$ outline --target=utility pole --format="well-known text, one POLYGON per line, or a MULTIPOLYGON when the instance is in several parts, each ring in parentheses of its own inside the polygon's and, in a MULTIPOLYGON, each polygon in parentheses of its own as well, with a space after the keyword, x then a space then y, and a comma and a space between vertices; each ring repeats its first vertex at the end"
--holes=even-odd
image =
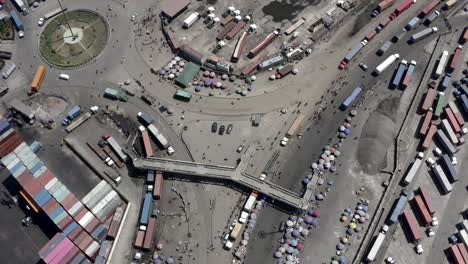
POLYGON ((61 10, 63 11, 63 14, 65 18, 66 23, 69 29, 73 40, 75 40, 77 36, 78 35, 73 34, 73 32, 70 25, 67 17, 60 0, 57 0, 61 10))

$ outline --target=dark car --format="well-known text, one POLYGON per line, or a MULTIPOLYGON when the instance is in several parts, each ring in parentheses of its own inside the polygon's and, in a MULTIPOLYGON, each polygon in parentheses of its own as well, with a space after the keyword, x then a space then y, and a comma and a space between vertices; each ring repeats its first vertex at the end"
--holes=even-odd
POLYGON ((221 125, 219 131, 219 135, 223 135, 225 131, 225 126, 223 125, 221 125))
POLYGON ((230 123, 227 128, 227 129, 226 133, 229 134, 231 134, 233 127, 232 123, 231 125, 230 123))
POLYGON ((212 129, 211 127, 212 133, 216 133, 217 131, 217 122, 213 122, 212 125, 212 129))

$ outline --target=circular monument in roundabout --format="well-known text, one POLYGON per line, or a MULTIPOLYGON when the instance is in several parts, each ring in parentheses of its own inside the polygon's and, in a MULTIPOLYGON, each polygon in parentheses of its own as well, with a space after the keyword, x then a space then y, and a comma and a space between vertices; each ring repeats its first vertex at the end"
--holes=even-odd
POLYGON ((49 21, 40 35, 39 48, 42 58, 52 65, 63 68, 74 67, 80 66, 88 63, 98 56, 103 50, 107 44, 109 31, 108 25, 104 18, 96 12, 88 10, 72 10, 61 14, 49 21))

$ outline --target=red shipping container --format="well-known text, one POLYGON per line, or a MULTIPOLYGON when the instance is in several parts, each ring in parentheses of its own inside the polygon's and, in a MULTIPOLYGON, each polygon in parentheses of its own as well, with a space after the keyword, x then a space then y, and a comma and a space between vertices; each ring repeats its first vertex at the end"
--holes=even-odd
POLYGON ((65 210, 67 211, 71 208, 72 204, 70 207, 71 202, 73 201, 74 195, 71 193, 69 193, 61 203, 60 201, 60 203, 65 210))
POLYGON ((450 245, 449 252, 451 253, 452 259, 454 264, 465 264, 465 263, 457 245, 452 245, 451 247, 450 245))
POLYGON ((67 197, 68 199, 68 200, 64 205, 64 209, 68 212, 78 201, 75 196, 71 193, 67 196, 70 196, 71 194, 71 198, 67 197))
POLYGON ((463 244, 465 243, 461 243, 457 244, 459 250, 462 256, 464 261, 466 262, 464 263, 468 263, 468 252, 465 245, 463 244))
POLYGON ((92 233, 92 232, 100 223, 100 222, 97 218, 93 216, 93 219, 87 224, 89 225, 86 225, 85 229, 88 233, 92 233))
POLYGON ((44 187, 46 186, 48 182, 54 178, 54 175, 47 169, 41 176, 37 178, 37 181, 44 187))
POLYGON ((431 215, 432 215, 436 212, 432 202, 432 198, 430 197, 428 192, 424 187, 420 186, 419 188, 419 192, 427 208, 431 215))
POLYGON ((144 240, 145 234, 145 232, 141 230, 138 230, 136 235, 135 244, 134 243, 135 248, 142 248, 144 240))
POLYGON ((12 131, 14 132, 10 134, 4 138, 0 141, 0 146, 4 145, 5 143, 6 142, 10 140, 10 139, 15 137, 16 135, 16 131, 12 131))
POLYGON ((61 206, 54 200, 56 199, 50 199, 53 201, 53 205, 49 207, 45 210, 44 211, 47 215, 51 214, 53 212, 61 206))
POLYGON ((78 247, 84 252, 87 248, 94 240, 90 235, 86 233, 86 237, 85 240, 80 243, 79 243, 78 247))
POLYGON ((71 240, 73 241, 77 238, 80 233, 85 232, 83 228, 80 228, 82 227, 78 225, 67 237, 71 240))
POLYGON ((463 117, 458 108, 454 102, 449 102, 449 106, 455 117, 459 125, 462 126, 464 125, 465 121, 463 117))
POLYGON ((414 197, 414 198, 416 205, 417 208, 419 213, 422 218, 423 221, 422 221, 425 225, 429 225, 431 223, 432 219, 430 214, 421 196, 418 195, 414 197))
POLYGON ((42 206, 42 209, 45 213, 45 211, 50 209, 50 207, 54 205, 55 203, 56 205, 56 202, 54 198, 50 199, 47 203, 42 206))
POLYGON ((422 109, 423 111, 427 111, 428 109, 432 107, 433 103, 434 100, 437 94, 437 92, 436 90, 431 88, 432 89, 428 89, 428 91, 423 102, 422 109))
POLYGON ((376 36, 377 32, 374 28, 373 30, 367 33, 365 37, 365 40, 370 41, 376 36))
POLYGON ((420 132, 420 135, 425 136, 427 132, 431 123, 433 115, 433 113, 429 111, 427 111, 425 116, 419 132, 420 132))
POLYGON ((154 187, 153 188, 153 198, 157 200, 159 200, 161 197, 163 189, 163 179, 162 172, 158 171, 156 171, 154 187))
POLYGON ((77 223, 78 223, 81 218, 88 212, 88 209, 83 207, 73 218, 77 223))
POLYGON ((112 221, 109 227, 108 234, 107 233, 107 238, 110 240, 114 240, 117 234, 120 224, 121 223, 112 221))
POLYGON ((411 242, 415 242, 420 240, 421 239, 421 235, 419 231, 419 227, 417 224, 416 220, 412 214, 407 210, 404 210, 402 216, 408 228, 408 231, 410 231, 411 241, 411 242))
POLYGON ((452 58, 451 62, 447 68, 449 70, 453 72, 460 64, 460 62, 462 59, 462 46, 460 46, 456 48, 452 57, 452 58))
POLYGON ((79 244, 83 242, 89 235, 82 229, 76 237, 76 238, 72 240, 75 245, 79 246, 79 244))
POLYGON ((33 182, 34 178, 31 173, 27 170, 25 170, 21 175, 16 178, 16 179, 21 186, 22 186, 29 184, 32 180, 33 182))
POLYGON ((58 227, 61 231, 65 231, 64 230, 68 225, 68 224, 72 222, 72 218, 68 215, 67 214, 63 220, 59 222, 58 227))
POLYGON ((35 197, 44 189, 43 186, 42 186, 34 179, 31 183, 23 187, 30 196, 34 198, 35 197))
POLYGON ((421 13, 421 14, 423 17, 429 14, 441 1, 439 0, 433 0, 433 1, 424 7, 421 13))
POLYGON ((461 36, 460 40, 460 44, 463 44, 461 45, 465 44, 468 39, 468 27, 465 27, 463 34, 461 36))
POLYGON ((64 257, 59 263, 71 263, 71 261, 78 253, 80 251, 78 247, 74 246, 64 257))
POLYGON ((429 129, 429 130, 426 135, 422 144, 422 148, 425 149, 429 148, 430 144, 431 145, 433 137, 437 131, 437 126, 434 124, 432 124, 429 129))
POLYGON ((156 218, 152 217, 151 217, 148 224, 145 236, 143 245, 143 249, 149 250, 151 248, 153 240, 156 227, 156 218))
POLYGON ((461 128, 456 119, 455 116, 452 111, 449 107, 446 107, 444 110, 445 114, 451 126, 456 133, 459 133, 461 130, 461 128))

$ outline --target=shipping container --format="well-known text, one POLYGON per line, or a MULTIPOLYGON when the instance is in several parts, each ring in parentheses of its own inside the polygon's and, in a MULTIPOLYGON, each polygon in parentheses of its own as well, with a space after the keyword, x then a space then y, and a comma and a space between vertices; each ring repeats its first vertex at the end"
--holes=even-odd
POLYGON ((436 212, 432 202, 432 198, 430 196, 428 191, 427 191, 425 187, 420 186, 418 190, 420 195, 421 195, 422 200, 423 200, 426 207, 431 215, 435 214, 435 212, 436 212))
POLYGON ((152 217, 150 219, 147 227, 143 245, 143 249, 148 250, 150 250, 152 246, 153 242, 154 235, 156 228, 156 218, 152 217))
POLYGON ((185 45, 186 46, 181 47, 179 51, 179 55, 185 59, 189 61, 193 62, 200 65, 204 63, 203 55, 199 52, 185 45))
POLYGON ((24 25, 22 21, 18 15, 16 11, 12 10, 11 12, 10 10, 11 21, 12 19, 13 24, 15 27, 17 31, 24 31, 24 25))
POLYGON ((143 203, 141 211, 140 222, 139 220, 140 225, 147 225, 148 223, 152 208, 152 197, 151 193, 146 193, 144 197, 143 203))
POLYGON ((463 47, 461 45, 456 48, 452 57, 452 58, 451 62, 447 68, 447 71, 451 72, 455 71, 455 70, 460 64, 462 60, 462 49, 463 47))
POLYGON ((451 81, 451 75, 447 73, 443 78, 441 82, 440 81, 438 89, 441 91, 445 91, 449 86, 451 81))
POLYGON ((183 22, 183 24, 184 28, 188 29, 190 27, 200 18, 200 16, 198 12, 194 12, 188 16, 183 22))
POLYGON ((414 61, 411 61, 406 72, 402 82, 402 88, 405 89, 409 86, 410 82, 416 66, 416 61, 412 60, 414 61))
POLYGON ((306 116, 302 113, 300 113, 295 119, 292 124, 291 126, 286 133, 286 136, 290 138, 291 137, 296 134, 301 127, 305 117, 306 116))
POLYGON ((153 170, 149 170, 147 171, 146 184, 153 184, 155 180, 155 174, 153 170))
POLYGON ((66 236, 64 234, 59 232, 60 233, 56 233, 38 252, 38 255, 43 259, 47 256, 59 245, 62 240, 66 239, 66 236))
POLYGON ((404 179, 404 184, 407 185, 412 181, 414 177, 418 172, 423 162, 422 160, 417 158, 412 164, 407 173, 404 179))
POLYGON ((236 23, 234 21, 230 21, 217 36, 216 39, 219 41, 223 40, 228 33, 229 32, 236 26, 236 23))
POLYGON ((399 65, 397 69, 396 73, 392 81, 391 86, 394 90, 395 89, 399 87, 403 77, 404 72, 405 73, 407 65, 407 61, 406 60, 402 60, 399 65))
POLYGON ((380 2, 374 10, 374 12, 378 12, 375 14, 380 14, 380 13, 388 8, 393 5, 396 1, 397 0, 384 0, 380 2))
MULTIPOLYGON (((463 229, 459 230, 458 234, 461 239, 462 243, 466 246, 468 245, 468 232, 466 228, 466 227, 463 229)), ((465 219, 464 221, 466 221, 465 219)))
POLYGON ((294 67, 292 64, 288 64, 286 65, 277 71, 281 78, 285 77, 287 75, 293 71, 294 67))
POLYGON ((143 112, 138 112, 137 116, 141 123, 145 126, 147 126, 153 123, 154 121, 154 119, 149 115, 143 112))
POLYGON ((438 130, 436 134, 437 134, 437 137, 438 141, 446 152, 451 155, 455 154, 458 150, 450 141, 447 137, 442 130, 438 130))
POLYGON ((135 239, 134 247, 140 249, 144 246, 143 245, 145 235, 145 231, 139 230, 138 229, 135 239))
POLYGON ((147 128, 153 137, 153 139, 156 139, 156 143, 163 147, 165 150, 168 146, 168 142, 167 140, 157 128, 152 124, 150 124, 147 128))
POLYGON ((434 174, 437 178, 442 190, 443 190, 444 194, 446 194, 452 191, 453 188, 448 179, 441 166, 439 165, 435 165, 437 166, 434 166, 432 170, 433 170, 434 174))
POLYGON ((466 247, 463 243, 459 243, 458 245, 457 243, 457 246, 462 256, 465 263, 468 263, 468 252, 466 247))
POLYGON ((258 69, 261 70, 271 68, 276 65, 280 64, 285 61, 286 58, 283 55, 279 54, 278 54, 267 59, 258 64, 258 69))
POLYGON ((368 42, 372 40, 377 34, 377 31, 374 29, 372 29, 372 30, 368 32, 364 38, 364 40, 368 41, 368 42))
POLYGON ((356 44, 345 56, 343 60, 344 62, 349 63, 363 48, 367 43, 367 39, 356 44))
POLYGON ((143 146, 144 148, 145 155, 147 158, 153 156, 153 151, 150 140, 148 132, 143 126, 140 126, 139 129, 141 133, 143 146))
POLYGON ((430 88, 427 92, 422 105, 421 109, 425 112, 427 111, 432 107, 434 99, 436 98, 437 92, 435 89, 430 88))
POLYGON ((451 158, 446 154, 444 154, 439 160, 440 164, 444 171, 450 183, 453 183, 459 180, 459 178, 457 175, 457 173, 453 164, 452 163, 451 158))
POLYGON ((254 58, 256 56, 273 42, 275 38, 279 35, 279 32, 275 31, 269 34, 252 49, 250 51, 248 55, 250 58, 254 58))
POLYGON ((402 216, 406 224, 408 229, 410 232, 411 241, 414 242, 421 240, 421 235, 416 220, 412 214, 407 210, 404 210, 402 216))
POLYGON ((246 202, 243 207, 244 211, 249 212, 254 208, 255 204, 258 194, 257 192, 252 192, 248 198, 246 202))
POLYGON ((457 145, 459 142, 458 138, 450 125, 447 119, 442 119, 441 126, 442 129, 448 137, 453 144, 457 145))
POLYGON ((396 18, 398 16, 403 12, 409 8, 410 6, 416 2, 416 0, 405 0, 401 3, 400 3, 390 16, 392 20, 396 18))
POLYGON ((249 34, 247 31, 246 32, 245 30, 239 38, 235 47, 231 58, 231 62, 238 62, 238 61, 242 55, 242 53, 244 50, 249 34))
POLYGON ((75 119, 76 118, 81 114, 81 110, 80 106, 75 106, 67 113, 67 117, 70 121, 75 119))
MULTIPOLYGON (((419 22, 419 18, 417 17, 413 17, 407 24, 404 28, 408 31, 409 31, 415 28, 418 22, 419 22)), ((439 0, 435 0, 437 1, 439 0)))
POLYGON ((378 49, 377 54, 377 55, 381 56, 382 55, 391 47, 392 43, 390 40, 388 40, 378 49))
POLYGON ((439 117, 440 117, 443 111, 443 107, 446 105, 445 96, 443 93, 439 93, 435 107, 434 112, 434 116, 438 118, 439 117))
POLYGON ((447 0, 447 1, 444 6, 444 9, 448 10, 449 9, 454 6, 457 2, 457 0, 447 0))
POLYGON ((234 38, 246 25, 247 23, 244 21, 240 21, 231 29, 232 30, 228 32, 226 36, 226 39, 230 40, 234 38))
POLYGON ((455 244, 454 244, 450 246, 448 250, 449 251, 452 258, 453 263, 456 264, 465 264, 465 263, 457 245, 455 244))
POLYGON ((433 27, 431 28, 427 28, 411 36, 410 41, 412 43, 416 43, 416 42, 426 38, 430 36, 434 33, 438 31, 437 27, 433 27))
POLYGON ((392 64, 400 57, 399 54, 393 54, 386 59, 380 64, 377 66, 373 73, 375 74, 373 75, 378 75, 380 74, 392 64))
POLYGON ((422 218, 422 222, 427 226, 428 225, 432 222, 432 218, 428 210, 425 205, 423 200, 421 196, 417 195, 414 198, 414 202, 418 210, 419 214, 422 218))
POLYGON ((428 26, 440 15, 440 12, 438 11, 433 11, 435 12, 431 13, 425 21, 424 23, 427 27, 428 26))
POLYGON ((385 234, 379 232, 366 257, 366 261, 371 262, 375 260, 378 252, 385 238, 385 234))
POLYGON ((242 229, 242 225, 243 226, 241 223, 237 222, 233 228, 229 236, 230 239, 235 241, 240 233, 242 229))
POLYGON ((462 110, 466 117, 467 115, 468 117, 468 99, 467 95, 463 94, 460 96, 459 96, 458 100, 457 100, 462 110))
POLYGON ((421 17, 424 17, 428 15, 441 1, 439 0, 433 0, 423 8, 420 14, 421 17))
POLYGON ((460 133, 461 129, 461 128, 453 112, 450 107, 446 107, 444 110, 444 114, 447 119, 449 122, 452 128, 455 133, 460 133))
POLYGON ((37 69, 31 85, 31 91, 35 93, 39 92, 39 90, 45 75, 46 69, 44 65, 40 65, 37 69))
POLYGON ((158 171, 156 173, 155 182, 153 190, 153 197, 155 200, 159 200, 161 198, 163 189, 163 177, 162 172, 158 171))
POLYGON ((177 51, 179 48, 179 46, 175 33, 171 30, 166 27, 162 27, 163 33, 166 38, 168 44, 172 50, 173 52, 177 52, 177 51))
POLYGON ((389 224, 393 224, 397 222, 398 220, 399 215, 400 215, 402 210, 406 204, 408 197, 407 198, 407 194, 404 190, 398 199, 398 200, 391 214, 388 219, 389 224))
POLYGON ((466 43, 468 39, 468 27, 465 27, 465 28, 462 34, 461 35, 459 42, 462 45, 466 43))
POLYGON ((444 70, 448 60, 448 51, 444 50, 442 53, 437 65, 437 67, 434 73, 434 77, 437 78, 439 78, 442 74, 444 70))
POLYGON ((128 156, 125 154, 123 150, 117 142, 113 137, 108 137, 106 140, 112 148, 117 155, 118 155, 119 159, 120 159, 124 162, 126 161, 128 156))
POLYGON ((432 120, 433 114, 431 111, 427 111, 425 116, 423 120, 422 124, 419 131, 420 136, 424 136, 427 133, 432 120))
POLYGON ((358 88, 355 88, 351 95, 348 96, 340 106, 340 109, 343 111, 347 109, 359 95, 362 91, 362 88, 360 87, 356 87, 358 88))

